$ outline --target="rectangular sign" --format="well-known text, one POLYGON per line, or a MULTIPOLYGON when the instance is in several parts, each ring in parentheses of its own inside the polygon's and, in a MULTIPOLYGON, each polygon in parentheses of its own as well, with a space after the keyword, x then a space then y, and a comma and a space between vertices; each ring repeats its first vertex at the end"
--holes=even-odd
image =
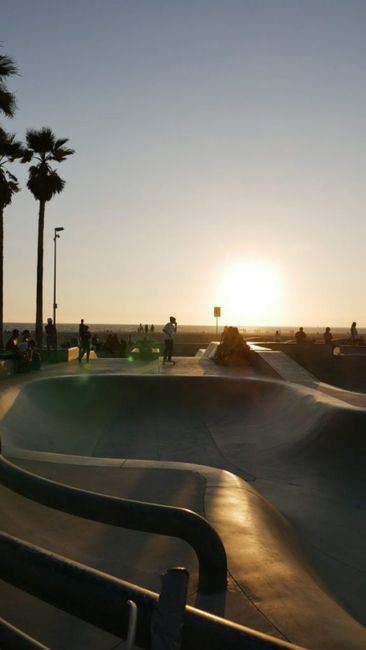
POLYGON ((217 306, 215 307, 214 308, 214 317, 217 317, 215 318, 221 317, 221 307, 217 306))

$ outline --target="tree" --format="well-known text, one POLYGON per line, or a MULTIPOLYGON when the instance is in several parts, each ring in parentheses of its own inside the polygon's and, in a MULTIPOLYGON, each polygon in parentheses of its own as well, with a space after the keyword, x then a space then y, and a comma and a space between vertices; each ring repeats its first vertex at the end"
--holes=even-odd
MULTIPOLYGON (((7 164, 22 156, 23 149, 20 143, 15 141, 15 136, 7 133, 0 127, 0 349, 3 350, 3 259, 4 237, 4 225, 3 216, 4 208, 11 203, 13 194, 19 191, 18 183, 16 177, 11 174, 7 168, 7 164)), ((0 112, 8 117, 13 117, 16 107, 15 96, 7 88, 5 81, 8 77, 17 73, 17 68, 13 60, 6 55, 0 55, 0 112)))
POLYGON ((13 117, 16 107, 16 103, 14 94, 10 92, 7 88, 5 80, 10 76, 18 73, 17 67, 12 59, 6 55, 0 55, 0 112, 9 117, 13 117))
POLYGON ((36 339, 38 347, 42 348, 43 328, 43 269, 45 204, 64 189, 65 182, 49 164, 53 162, 62 163, 68 156, 74 154, 73 150, 65 147, 68 139, 57 139, 50 128, 43 127, 39 130, 28 130, 26 134, 26 141, 27 149, 21 161, 26 162, 34 158, 39 163, 30 167, 27 186, 39 204, 37 259, 36 317, 36 339))
POLYGON ((24 156, 24 150, 21 143, 15 140, 15 135, 7 134, 0 126, 0 349, 3 350, 3 255, 4 233, 4 224, 3 215, 5 207, 11 203, 14 194, 18 192, 19 188, 17 179, 7 168, 8 164, 24 156))

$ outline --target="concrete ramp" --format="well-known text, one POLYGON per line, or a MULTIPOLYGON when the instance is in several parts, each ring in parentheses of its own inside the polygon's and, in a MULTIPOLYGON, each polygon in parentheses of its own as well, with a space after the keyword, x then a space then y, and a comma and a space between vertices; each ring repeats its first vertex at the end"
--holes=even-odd
POLYGON ((255 344, 250 344, 251 349, 263 360, 283 379, 290 382, 295 383, 314 388, 319 383, 315 376, 313 375, 290 357, 281 351, 270 350, 255 344))
POLYGON ((204 350, 202 352, 200 356, 201 359, 210 359, 210 360, 214 358, 219 342, 214 341, 209 343, 208 347, 204 350))
POLYGON ((366 511, 364 507, 366 444, 366 410, 349 406, 306 387, 280 381, 206 376, 136 376, 92 373, 30 381, 2 398, 2 416, 0 428, 6 454, 23 462, 37 462, 40 474, 42 461, 87 464, 100 461, 102 465, 118 463, 120 467, 144 467, 175 470, 182 464, 181 469, 198 473, 206 483, 205 514, 223 537, 228 552, 231 579, 246 600, 280 637, 316 649, 360 650, 366 647, 364 600, 366 596, 364 576, 366 568, 363 540, 366 536, 366 511))

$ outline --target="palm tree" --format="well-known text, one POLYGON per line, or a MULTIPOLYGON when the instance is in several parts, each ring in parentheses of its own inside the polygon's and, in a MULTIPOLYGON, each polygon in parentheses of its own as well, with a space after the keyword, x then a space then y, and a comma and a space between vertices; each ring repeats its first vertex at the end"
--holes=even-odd
POLYGON ((39 162, 29 168, 29 178, 27 186, 39 204, 38 238, 37 259, 36 318, 36 339, 38 347, 42 348, 43 328, 43 274, 44 230, 45 204, 64 189, 65 182, 49 164, 53 161, 60 163, 75 152, 65 147, 68 139, 57 139, 50 128, 43 127, 39 130, 28 130, 26 134, 27 149, 23 158, 24 163, 34 158, 39 162))
POLYGON ((17 74, 18 70, 14 62, 11 58, 6 55, 0 55, 0 112, 11 118, 14 114, 16 106, 15 96, 7 89, 4 79, 6 79, 12 75, 17 74))
POLYGON ((11 203, 13 195, 19 191, 17 178, 7 169, 7 165, 15 160, 24 157, 24 150, 20 142, 15 140, 15 136, 7 133, 0 127, 0 349, 3 350, 3 256, 4 226, 3 215, 5 207, 11 203))
MULTIPOLYGON (((13 194, 19 191, 18 183, 16 177, 12 175, 6 167, 8 163, 22 156, 23 149, 20 143, 15 141, 15 136, 7 133, 0 126, 0 349, 3 350, 3 261, 4 231, 3 212, 5 207, 11 203, 13 194)), ((6 55, 0 55, 0 113, 8 117, 13 117, 16 107, 15 96, 7 89, 5 81, 8 77, 17 73, 17 68, 13 60, 6 55)))

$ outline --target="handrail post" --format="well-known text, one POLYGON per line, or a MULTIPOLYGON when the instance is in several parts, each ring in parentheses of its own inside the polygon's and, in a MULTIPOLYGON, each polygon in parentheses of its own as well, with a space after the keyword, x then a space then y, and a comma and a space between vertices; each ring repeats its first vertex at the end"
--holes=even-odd
POLYGON ((155 609, 152 617, 151 630, 152 643, 151 650, 180 650, 182 638, 189 574, 187 570, 183 568, 177 567, 169 570, 161 576, 162 583, 162 587, 158 603, 155 609))

